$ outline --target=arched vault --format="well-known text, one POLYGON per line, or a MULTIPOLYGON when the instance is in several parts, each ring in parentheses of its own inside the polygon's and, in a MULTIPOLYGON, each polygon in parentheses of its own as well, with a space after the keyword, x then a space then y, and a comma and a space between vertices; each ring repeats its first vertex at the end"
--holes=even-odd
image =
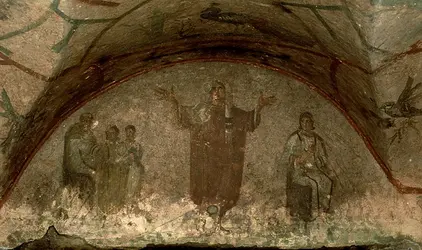
POLYGON ((420 109, 406 99, 399 99, 404 88, 409 92, 408 100, 419 101, 412 95, 421 79, 420 68, 422 5, 417 0, 403 2, 390 0, 378 1, 361 0, 321 1, 308 0, 304 1, 198 1, 194 2, 149 0, 111 1, 74 0, 63 2, 59 0, 33 2, 21 0, 15 3, 8 1, 0 4, 0 15, 2 30, 0 37, 0 68, 5 74, 2 99, 3 115, 10 125, 4 131, 4 164, 1 176, 1 206, 5 202, 20 176, 43 143, 61 122, 88 101, 135 76, 181 63, 198 62, 230 62, 248 64, 273 70, 301 81, 330 101, 347 119, 359 134, 391 183, 401 193, 422 193, 422 184, 415 181, 401 182, 399 175, 392 170, 399 161, 391 160, 390 144, 398 143, 391 137, 404 135, 398 126, 399 135, 388 133, 395 126, 394 121, 400 118, 418 119, 420 109), (401 105, 395 114, 383 109, 388 98, 401 105), (38 87, 31 87, 35 81, 38 87), (19 90, 29 88, 29 92, 19 90))

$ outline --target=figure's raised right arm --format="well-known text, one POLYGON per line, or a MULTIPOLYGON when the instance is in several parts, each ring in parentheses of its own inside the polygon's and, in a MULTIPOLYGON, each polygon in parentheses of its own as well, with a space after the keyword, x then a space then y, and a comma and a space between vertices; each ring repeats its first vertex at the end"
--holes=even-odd
POLYGON ((155 88, 155 93, 157 97, 161 100, 163 100, 167 101, 171 103, 174 117, 175 124, 183 128, 187 128, 190 127, 191 122, 190 121, 189 116, 185 115, 188 108, 179 104, 179 102, 176 97, 174 91, 174 87, 172 86, 170 90, 162 88, 159 87, 155 88))

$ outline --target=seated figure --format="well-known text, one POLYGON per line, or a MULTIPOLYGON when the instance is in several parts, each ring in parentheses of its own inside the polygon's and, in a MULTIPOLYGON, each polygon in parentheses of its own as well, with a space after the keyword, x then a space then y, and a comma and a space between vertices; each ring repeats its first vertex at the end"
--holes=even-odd
POLYGON ((314 132, 314 122, 312 114, 308 112, 305 112, 300 115, 300 124, 299 129, 290 136, 285 146, 284 150, 283 163, 287 172, 286 194, 287 200, 286 204, 289 213, 293 218, 306 222, 312 221, 320 214, 328 211, 330 207, 333 184, 333 178, 331 172, 327 166, 327 156, 323 140, 318 134, 314 132))

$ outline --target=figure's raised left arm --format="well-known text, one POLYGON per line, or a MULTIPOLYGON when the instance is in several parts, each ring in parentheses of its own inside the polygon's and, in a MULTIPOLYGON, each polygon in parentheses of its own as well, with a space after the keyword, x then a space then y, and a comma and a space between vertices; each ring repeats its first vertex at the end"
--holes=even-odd
POLYGON ((257 114, 260 114, 261 110, 265 107, 268 106, 273 105, 276 101, 277 100, 275 96, 264 96, 263 92, 261 90, 260 94, 260 98, 259 96, 257 107, 256 110, 257 114))
POLYGON ((261 112, 264 107, 269 106, 275 103, 276 99, 275 96, 271 96, 265 97, 262 91, 261 90, 259 99, 258 100, 256 108, 252 111, 250 111, 250 116, 248 124, 248 128, 247 130, 251 132, 255 130, 256 127, 260 124, 261 118, 261 112))
POLYGON ((277 100, 275 96, 264 96, 263 92, 261 90, 260 95, 260 96, 258 99, 257 108, 256 106, 255 113, 255 118, 257 122, 257 126, 259 124, 261 117, 261 112, 264 107, 273 105, 276 101, 277 100))

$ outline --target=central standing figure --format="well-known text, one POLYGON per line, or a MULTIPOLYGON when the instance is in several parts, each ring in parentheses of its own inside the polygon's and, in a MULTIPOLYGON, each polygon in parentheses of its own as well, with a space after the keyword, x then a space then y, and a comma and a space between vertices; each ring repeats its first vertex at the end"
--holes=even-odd
POLYGON ((261 119, 261 109, 275 102, 275 96, 265 97, 261 94, 259 98, 257 107, 251 111, 245 111, 233 105, 233 99, 230 88, 217 81, 209 90, 209 99, 194 106, 184 106, 180 105, 174 94, 173 88, 169 90, 159 88, 155 90, 161 98, 171 102, 177 115, 177 121, 182 127, 190 130, 190 196, 193 202, 199 207, 200 211, 206 211, 218 214, 218 226, 224 230, 221 226, 221 219, 227 211, 235 206, 239 198, 243 172, 246 138, 247 132, 253 132, 259 124, 261 119))

